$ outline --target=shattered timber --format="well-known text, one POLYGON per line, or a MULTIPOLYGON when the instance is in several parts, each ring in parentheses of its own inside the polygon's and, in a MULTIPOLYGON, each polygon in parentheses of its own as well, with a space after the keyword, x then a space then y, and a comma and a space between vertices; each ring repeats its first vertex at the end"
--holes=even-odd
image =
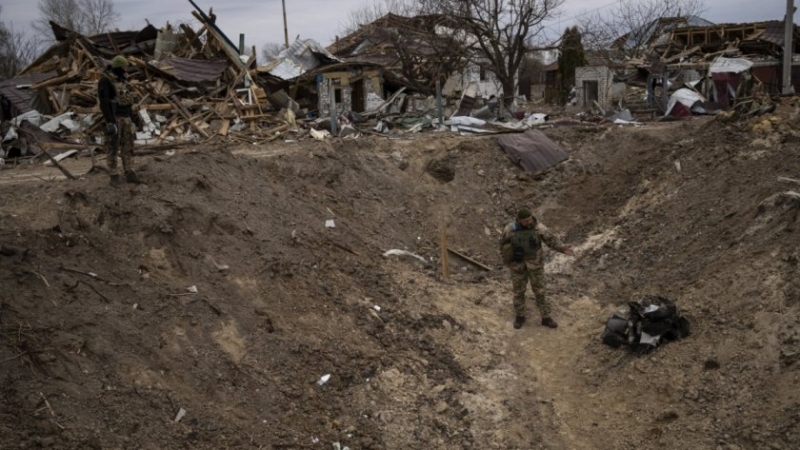
POLYGON ((800 104, 796 97, 776 97, 766 89, 736 99, 726 113, 660 121, 634 111, 549 108, 531 102, 495 116, 474 85, 443 105, 446 130, 437 130, 438 105, 379 75, 385 66, 346 59, 311 42, 299 41, 279 61, 260 67, 232 47, 208 14, 199 12, 201 29, 178 27, 172 37, 158 40, 164 29, 86 38, 55 27, 59 42, 0 93, 14 105, 29 107, 3 117, 5 162, 0 177, 0 449, 114 449, 429 449, 646 450, 685 448, 704 450, 794 449, 800 441, 800 162, 800 104), (531 207, 539 219, 576 250, 573 257, 547 252, 548 293, 559 328, 553 331, 532 321, 515 331, 511 287, 497 247, 499 235, 521 205, 531 207), (142 184, 113 187, 98 166, 104 154, 93 89, 102 64, 119 51, 131 56, 140 117, 136 164, 142 184), (691 324, 691 334, 642 354, 610 348, 601 341, 608 318, 630 302, 653 297, 669 298, 691 324), (335 106, 336 132, 320 108, 335 106), (327 85, 329 97, 315 90, 319 80, 340 80, 327 85), (363 111, 339 110, 342 104, 364 106, 363 111), (356 84, 365 96, 351 95, 356 84))

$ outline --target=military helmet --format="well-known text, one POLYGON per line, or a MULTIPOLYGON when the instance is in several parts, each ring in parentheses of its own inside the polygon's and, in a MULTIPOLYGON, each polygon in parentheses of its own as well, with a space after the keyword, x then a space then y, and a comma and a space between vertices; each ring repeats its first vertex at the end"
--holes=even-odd
POLYGON ((111 67, 114 68, 123 68, 128 67, 129 63, 127 59, 123 56, 121 55, 117 55, 112 59, 111 63, 111 67))
POLYGON ((517 214, 517 219, 525 219, 531 217, 532 217, 532 213, 530 209, 524 207, 520 209, 519 210, 517 214))

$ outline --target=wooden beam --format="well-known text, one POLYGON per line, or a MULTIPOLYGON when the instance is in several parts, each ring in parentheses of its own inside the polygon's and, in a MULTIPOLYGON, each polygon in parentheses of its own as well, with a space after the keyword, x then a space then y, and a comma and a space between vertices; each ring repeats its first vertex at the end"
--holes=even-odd
POLYGON ((67 73, 67 74, 53 78, 37 83, 31 85, 30 88, 31 90, 35 90, 61 84, 66 81, 77 75, 72 73, 67 73))
POLYGON ((196 124, 190 114, 185 109, 176 96, 173 95, 168 98, 175 106, 178 112, 188 121, 190 125, 204 137, 208 138, 209 136, 205 131, 196 124))
POLYGON ((256 114, 252 115, 247 115, 240 117, 240 119, 246 121, 250 121, 267 118, 275 118, 275 115, 271 114, 256 114))
POLYGON ((157 139, 156 141, 156 145, 160 144, 173 130, 179 126, 180 126, 178 119, 173 119, 170 123, 168 127, 163 130, 160 135, 157 139))
POLYGON ((76 180, 77 178, 73 175, 56 160, 46 149, 42 148, 42 153, 44 153, 53 164, 55 166, 70 180, 76 180))
POLYGON ((44 150, 46 149, 57 150, 89 149, 94 148, 85 144, 77 143, 53 142, 37 142, 38 146, 44 150))
POLYGON ((697 52, 701 50, 701 46, 695 46, 691 48, 671 57, 664 60, 664 63, 669 64, 675 61, 679 60, 683 57, 688 56, 697 52))
POLYGON ((269 136, 276 134, 274 133, 278 133, 289 130, 291 127, 291 125, 287 123, 282 125, 271 128, 262 132, 262 134, 271 135, 269 136))
POLYGON ((218 130, 218 134, 222 136, 227 136, 230 124, 230 120, 226 119, 223 119, 221 123, 220 129, 218 130))
POLYGON ((447 249, 448 251, 465 260, 486 271, 490 271, 493 269, 469 257, 464 254, 453 249, 448 247, 447 249))
POLYGON ((92 54, 83 43, 81 38, 76 40, 77 45, 82 49, 96 67, 101 70, 105 70, 105 65, 92 54))
POLYGON ((448 262, 446 227, 444 220, 443 220, 440 226, 440 252, 441 264, 442 278, 446 280, 449 278, 449 260, 448 262))

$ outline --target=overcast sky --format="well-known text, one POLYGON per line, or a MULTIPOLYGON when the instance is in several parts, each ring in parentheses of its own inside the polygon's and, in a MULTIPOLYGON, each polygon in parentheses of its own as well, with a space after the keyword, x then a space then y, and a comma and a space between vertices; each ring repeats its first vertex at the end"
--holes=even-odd
MULTIPOLYGON (((266 43, 284 43, 282 0, 194 0, 196 4, 206 12, 212 7, 218 18, 216 23, 232 41, 238 44, 240 33, 245 33, 247 47, 254 45, 259 49, 266 43)), ((365 4, 366 0, 285 0, 290 43, 297 36, 314 39, 324 45, 330 44, 337 34, 342 35, 343 24, 347 23, 349 12, 365 4)), ((113 0, 115 8, 121 17, 118 26, 121 30, 136 30, 146 26, 145 18, 158 28, 168 22, 194 22, 191 12, 195 9, 188 0, 113 0)), ((751 22, 767 20, 782 20, 786 10, 786 1, 780 0, 706 0, 706 12, 701 15, 706 19, 715 23, 751 22)), ((1 7, 0 20, 18 30, 30 30, 30 23, 38 17, 37 0, 0 0, 1 7)), ((574 24, 574 17, 585 11, 609 7, 620 0, 566 0, 559 18, 548 22, 548 33, 558 37, 565 27, 574 24)))

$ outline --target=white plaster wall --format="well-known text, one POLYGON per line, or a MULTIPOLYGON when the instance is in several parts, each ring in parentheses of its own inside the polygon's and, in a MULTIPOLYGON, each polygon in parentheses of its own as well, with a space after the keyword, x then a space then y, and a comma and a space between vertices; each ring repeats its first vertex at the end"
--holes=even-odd
POLYGON ((480 80, 480 67, 474 63, 464 68, 463 72, 456 72, 452 74, 443 87, 443 94, 446 96, 453 96, 457 92, 463 92, 470 83, 475 83, 478 87, 477 97, 481 97, 487 99, 493 95, 500 97, 503 95, 502 85, 493 72, 489 71, 485 72, 484 80, 480 80))

